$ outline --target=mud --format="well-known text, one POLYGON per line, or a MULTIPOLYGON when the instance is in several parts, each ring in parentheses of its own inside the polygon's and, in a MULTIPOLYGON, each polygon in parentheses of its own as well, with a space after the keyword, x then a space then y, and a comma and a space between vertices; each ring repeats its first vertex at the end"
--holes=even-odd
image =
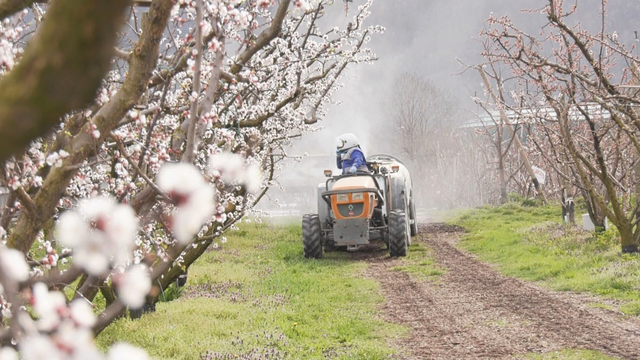
POLYGON ((379 282, 386 300, 382 306, 381 313, 386 320, 408 326, 410 330, 408 336, 391 340, 400 350, 399 359, 474 359, 478 358, 501 359, 524 358, 527 353, 544 353, 568 348, 596 350, 608 355, 626 359, 640 359, 640 319, 621 316, 618 312, 589 306, 592 297, 547 290, 536 285, 501 275, 489 265, 482 263, 454 246, 461 235, 460 228, 440 223, 421 224, 415 240, 431 248, 438 264, 447 271, 438 281, 420 281, 392 268, 401 264, 403 260, 389 258, 386 250, 373 248, 353 253, 353 257, 370 263, 366 275, 379 282))

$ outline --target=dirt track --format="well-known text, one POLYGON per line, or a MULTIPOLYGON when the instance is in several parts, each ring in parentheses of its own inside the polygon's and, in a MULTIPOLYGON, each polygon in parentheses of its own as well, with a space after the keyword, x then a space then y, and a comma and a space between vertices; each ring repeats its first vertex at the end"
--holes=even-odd
POLYGON ((521 358, 523 354, 531 352, 541 353, 569 348, 597 350, 609 355, 627 359, 640 359, 640 320, 625 318, 616 312, 587 306, 589 297, 549 291, 535 285, 501 275, 489 265, 484 264, 453 246, 460 234, 456 229, 441 223, 423 224, 415 241, 423 242, 433 250, 439 265, 447 270, 437 283, 414 280, 407 274, 389 269, 400 264, 402 260, 390 259, 384 250, 356 252, 352 255, 369 263, 367 275, 380 283, 386 299, 382 309, 383 317, 389 321, 406 325, 412 329, 409 337, 397 339, 396 343, 403 353, 401 359, 428 359, 521 358))

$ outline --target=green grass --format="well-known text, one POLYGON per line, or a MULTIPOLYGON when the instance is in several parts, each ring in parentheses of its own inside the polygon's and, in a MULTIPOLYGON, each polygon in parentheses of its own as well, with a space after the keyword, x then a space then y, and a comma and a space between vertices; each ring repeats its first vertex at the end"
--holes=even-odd
POLYGON ((599 360, 618 359, 603 354, 597 351, 582 350, 570 349, 564 349, 560 351, 552 352, 541 354, 528 354, 526 358, 528 359, 543 360, 599 360))
POLYGON ((446 271, 438 265, 432 255, 432 250, 419 243, 414 242, 409 248, 406 258, 403 259, 403 265, 390 268, 393 270, 405 272, 420 280, 426 280, 437 281, 442 274, 446 271))
POLYGON ((241 229, 227 234, 228 241, 216 250, 208 252, 189 268, 188 284, 181 297, 174 301, 157 303, 157 312, 144 315, 141 320, 120 319, 107 328, 96 340, 103 349, 115 342, 125 341, 144 348, 156 359, 198 359, 208 351, 210 358, 248 358, 261 355, 272 358, 309 359, 339 358, 346 359, 385 359, 396 352, 390 345, 392 339, 406 334, 406 328, 384 322, 375 315, 382 300, 377 283, 364 278, 365 263, 351 260, 347 253, 327 253, 323 260, 306 260, 302 254, 300 225, 281 226, 250 224, 241 224, 241 229))
POLYGON ((619 310, 630 315, 640 315, 640 256, 621 254, 618 236, 614 228, 598 235, 560 224, 560 209, 559 205, 542 207, 524 207, 513 203, 498 207, 485 207, 467 212, 459 216, 454 222, 466 228, 467 232, 459 246, 468 251, 478 255, 480 260, 497 264, 502 272, 506 275, 539 282, 557 290, 585 292, 623 301, 619 310))

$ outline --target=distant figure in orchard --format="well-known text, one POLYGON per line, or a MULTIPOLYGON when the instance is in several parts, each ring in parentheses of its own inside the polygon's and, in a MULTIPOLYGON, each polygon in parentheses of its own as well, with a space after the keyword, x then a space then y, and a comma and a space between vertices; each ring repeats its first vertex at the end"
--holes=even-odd
POLYGON ((336 140, 337 149, 336 154, 337 155, 336 160, 338 169, 342 169, 342 174, 355 173, 358 171, 368 172, 365 156, 360 147, 358 140, 354 134, 346 133, 337 137, 336 140))

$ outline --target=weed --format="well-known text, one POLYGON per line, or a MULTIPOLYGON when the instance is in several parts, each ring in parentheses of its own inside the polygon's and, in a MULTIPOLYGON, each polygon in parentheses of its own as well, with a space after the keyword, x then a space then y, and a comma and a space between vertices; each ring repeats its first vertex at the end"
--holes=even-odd
POLYGON ((183 295, 184 291, 184 287, 179 287, 176 282, 175 282, 165 289, 162 290, 159 297, 158 296, 158 301, 163 302, 168 302, 173 301, 179 298, 183 295))

